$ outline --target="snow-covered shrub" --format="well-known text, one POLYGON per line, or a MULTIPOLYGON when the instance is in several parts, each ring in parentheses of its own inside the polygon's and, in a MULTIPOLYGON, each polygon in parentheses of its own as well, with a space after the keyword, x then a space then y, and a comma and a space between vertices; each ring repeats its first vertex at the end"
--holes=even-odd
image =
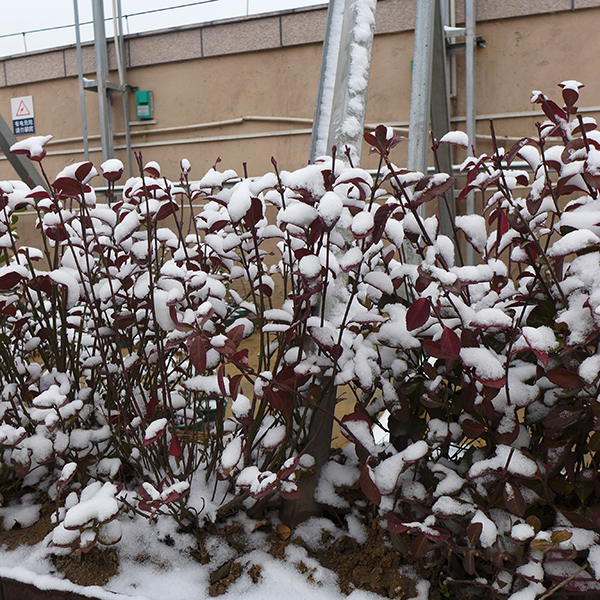
MULTIPOLYGON (((483 214, 456 217, 454 239, 440 234, 438 216, 422 217, 418 209, 455 185, 449 174, 426 175, 394 166, 389 154, 400 139, 383 125, 365 136, 382 164, 375 176, 329 157, 292 173, 278 170, 255 181, 213 168, 198 182, 189 181, 190 164, 183 160, 180 182, 169 182, 154 161, 116 192, 123 165, 113 160, 101 166, 108 185, 109 204, 98 204, 89 183, 97 173, 90 162, 68 166, 46 190, 3 181, 0 198, 0 342, 2 485, 39 486, 58 504, 55 543, 83 549, 118 538, 114 511, 93 517, 98 496, 153 518, 166 511, 187 526, 207 501, 223 503, 223 515, 242 506, 249 510, 279 499, 290 523, 314 510, 313 498, 345 510, 347 503, 334 488, 358 483, 387 524, 394 547, 424 561, 450 595, 466 584, 493 596, 522 600, 553 592, 598 595, 600 574, 598 450, 600 446, 600 319, 600 137, 593 122, 576 114, 580 83, 562 83, 563 108, 537 91, 533 97, 548 117, 535 136, 463 163, 466 184, 458 199, 473 191, 483 199, 483 214), (24 206, 37 211, 41 249, 18 247, 13 221, 24 206), (327 465, 334 420, 356 450, 343 452, 344 465, 327 465), (355 399, 355 410, 338 420, 333 411, 341 394, 355 399), (201 478, 215 488, 210 498, 199 498, 195 481, 201 478), (476 264, 466 265, 462 258, 467 243, 477 254, 476 264), (258 355, 249 355, 247 337, 257 339, 258 355)), ((41 162, 47 137, 20 142, 17 150, 41 162)), ((453 132, 434 142, 466 146, 465 134, 453 132)))
MULTIPOLYGON (((598 556, 600 492, 597 452, 600 448, 599 361, 600 206, 598 168, 600 136, 593 121, 576 114, 580 83, 570 81, 562 83, 563 107, 536 91, 531 101, 540 104, 548 120, 537 125, 538 136, 523 138, 507 151, 494 145, 494 154, 467 159, 461 167, 467 182, 458 199, 476 191, 483 202, 483 215, 457 216, 455 241, 440 235, 437 217, 421 218, 415 208, 446 180, 398 170, 389 160, 390 138, 381 132, 369 137, 374 150, 381 155, 394 190, 384 236, 401 229, 421 260, 410 266, 393 257, 381 270, 389 275, 395 291, 377 305, 386 318, 372 337, 381 372, 376 384, 387 410, 391 445, 372 449, 359 439, 366 454, 359 483, 386 518, 396 546, 437 567, 441 583, 453 597, 466 582, 481 592, 517 600, 549 597, 555 591, 597 597, 600 587, 598 556), (475 265, 463 265, 459 252, 460 235, 474 248, 477 258, 475 265), (525 169, 513 167, 516 158, 525 162, 525 169)), ((375 416, 381 406, 373 395, 358 399, 362 412, 375 416)), ((434 150, 442 143, 465 144, 460 135, 451 134, 434 143, 434 150)))

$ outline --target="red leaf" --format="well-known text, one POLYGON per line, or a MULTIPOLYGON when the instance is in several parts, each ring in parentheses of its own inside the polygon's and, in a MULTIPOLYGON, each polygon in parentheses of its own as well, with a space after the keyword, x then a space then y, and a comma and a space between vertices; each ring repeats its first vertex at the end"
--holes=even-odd
POLYGON ((373 481, 370 474, 370 469, 367 463, 362 470, 359 480, 361 489, 367 498, 377 506, 381 503, 381 493, 373 481))
POLYGON ((564 368, 556 368, 546 372, 546 376, 551 382, 560 387, 568 389, 579 389, 585 386, 583 379, 576 373, 564 368))
POLYGON ((288 500, 297 500, 301 497, 301 493, 298 487, 295 483, 290 483, 288 481, 286 486, 279 486, 279 494, 283 499, 288 500))
POLYGON ((234 345, 236 350, 239 345, 244 338, 245 328, 244 324, 239 324, 228 331, 227 336, 234 345))
POLYGON ((246 225, 249 229, 253 229, 256 225, 263 217, 263 208, 261 200, 257 197, 251 197, 251 205, 250 209, 243 218, 246 225))
POLYGON ((562 94, 565 105, 569 112, 574 112, 570 109, 574 108, 576 103, 579 98, 579 93, 577 89, 573 89, 573 87, 564 87, 560 84, 562 88, 562 94))
POLYGON ((429 543, 427 538, 424 534, 420 534, 413 539, 410 546, 410 553, 416 558, 423 558, 427 555, 428 547, 429 543))
POLYGON ((416 207, 446 193, 454 184, 454 178, 446 174, 439 174, 429 177, 422 178, 415 187, 415 191, 412 199, 411 204, 416 207))
POLYGON ((518 487, 510 482, 506 482, 503 491, 503 497, 506 508, 513 514, 521 518, 524 514, 526 509, 526 504, 522 494, 518 487))
POLYGON ((230 381, 230 394, 231 398, 235 399, 238 395, 239 389, 243 375, 239 374, 232 377, 230 381))
POLYGON ((177 457, 182 456, 182 451, 177 437, 173 435, 170 445, 169 449, 169 453, 171 456, 175 456, 177 457))
POLYGON ((248 356, 249 352, 248 348, 244 348, 231 356, 231 361, 235 364, 245 366, 249 366, 248 356))
POLYGON ((505 376, 500 379, 496 380, 486 380, 476 376, 476 377, 484 386, 495 389, 499 389, 503 388, 506 384, 507 378, 505 376))
POLYGON ((265 393, 267 400, 272 407, 284 416, 288 421, 291 416, 293 411, 293 400, 290 393, 282 390, 276 391, 270 386, 265 391, 265 393))
POLYGON ((470 439, 477 439, 483 434, 486 429, 484 425, 472 419, 466 418, 461 423, 462 430, 466 437, 470 439))
POLYGON ((549 361, 549 357, 547 352, 539 350, 532 348, 533 351, 535 355, 540 361, 544 366, 547 366, 549 361))
POLYGON ((75 176, 79 182, 83 182, 89 174, 93 167, 93 163, 89 162, 82 162, 77 168, 75 172, 75 176))
POLYGON ((407 329, 410 331, 420 328, 426 323, 429 318, 431 310, 430 303, 428 298, 418 298, 408 310, 406 314, 406 321, 407 329))
POLYGON ((387 221, 390 214, 397 208, 398 208, 399 204, 384 204, 378 208, 374 216, 374 220, 375 226, 372 233, 372 239, 374 244, 377 244, 380 240, 385 229, 385 225, 387 221))
POLYGON ((473 550, 468 550, 465 554, 463 558, 463 567, 467 573, 472 576, 476 573, 475 562, 475 554, 473 550))
POLYGON ((64 195, 68 197, 76 197, 80 195, 82 191, 82 186, 80 182, 69 177, 59 177, 52 183, 52 187, 60 194, 64 195))
POLYGON ((584 410, 569 406, 560 406, 554 408, 543 420, 542 422, 545 428, 554 431, 560 431, 565 429, 582 418, 585 414, 584 410))
POLYGON ((287 466, 282 467, 276 476, 279 480, 283 480, 289 478, 296 470, 300 462, 300 458, 296 457, 292 462, 292 463, 287 466))
POLYGON ((24 277, 19 272, 13 271, 0 276, 0 290, 8 290, 13 288, 22 281, 24 277))
POLYGON ((423 347, 426 353, 431 357, 440 359, 444 359, 448 358, 441 348, 441 343, 433 341, 429 339, 425 339, 423 342, 423 347))
POLYGON ((189 345, 189 357, 191 362, 195 369, 196 373, 200 374, 206 372, 207 360, 207 355, 203 340, 199 336, 195 336, 191 341, 189 345))
POLYGON ((400 534, 406 532, 409 528, 405 525, 396 517, 392 515, 388 519, 388 527, 389 531, 393 533, 400 534))
POLYGON ((168 217, 178 210, 179 210, 179 206, 174 202, 170 200, 162 202, 159 208, 154 217, 156 221, 162 220, 168 217))
POLYGON ((364 135, 364 139, 369 145, 370 146, 381 151, 383 150, 379 147, 379 143, 375 135, 367 131, 364 135))
POLYGON ((461 345, 460 339, 454 331, 446 326, 444 327, 440 341, 441 345, 441 349, 448 358, 458 359, 460 355, 461 345))
POLYGON ((533 140, 530 138, 522 138, 513 145, 509 151, 505 156, 505 159, 508 165, 512 163, 517 154, 524 146, 529 144, 533 140))
POLYGON ((443 542, 450 538, 450 532, 445 529, 437 527, 433 527, 423 534, 430 540, 435 543, 443 542))
POLYGON ((467 536, 470 544, 473 546, 477 545, 479 541, 483 528, 483 523, 479 522, 475 522, 470 524, 467 529, 467 536))
POLYGON ((156 395, 153 395, 148 404, 147 409, 147 414, 150 419, 153 419, 156 407, 157 407, 158 403, 158 399, 156 395))
POLYGON ((224 375, 225 373, 225 369, 224 365, 221 365, 218 370, 217 373, 217 380, 218 386, 222 396, 226 396, 227 395, 227 391, 225 383, 224 375))
POLYGON ((60 494, 61 490, 72 480, 78 469, 74 469, 68 473, 65 478, 62 473, 56 484, 56 489, 57 495, 60 494))
POLYGON ((143 448, 153 443, 163 436, 166 430, 168 423, 169 422, 166 422, 164 427, 156 431, 156 432, 153 436, 149 438, 145 438, 142 444, 143 448))

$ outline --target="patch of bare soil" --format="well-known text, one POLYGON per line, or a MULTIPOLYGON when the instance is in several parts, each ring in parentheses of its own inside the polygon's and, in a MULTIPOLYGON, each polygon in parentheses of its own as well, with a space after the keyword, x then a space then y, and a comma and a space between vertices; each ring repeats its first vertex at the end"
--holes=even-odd
POLYGON ((365 543, 360 544, 354 539, 348 536, 341 536, 319 554, 318 559, 322 565, 337 573, 339 577, 340 588, 343 593, 348 594, 357 589, 373 592, 384 597, 398 599, 407 599, 416 596, 415 584, 414 580, 401 574, 399 570, 405 562, 402 555, 389 547, 384 538, 388 533, 375 524, 370 528, 369 537, 365 543))
POLYGON ((58 571, 75 584, 86 586, 95 585, 102 586, 108 583, 112 577, 118 574, 118 558, 114 549, 101 549, 94 547, 87 554, 75 555, 72 554, 52 557, 52 561, 58 571))
MULTIPOLYGON (((84 586, 96 585, 100 586, 104 585, 114 576, 118 573, 118 558, 114 549, 100 549, 95 547, 88 554, 76 555, 72 554, 52 557, 52 561, 56 569, 72 582, 84 586)), ((7 531, 0 530, 0 545, 8 550, 13 550, 20 546, 32 546, 42 542, 52 529, 51 518, 54 507, 50 502, 42 506, 39 520, 33 525, 29 527, 17 527, 7 531)))
MULTIPOLYGON (((388 533, 375 521, 369 528, 369 536, 366 542, 361 544, 349 536, 342 536, 327 545, 327 531, 324 535, 325 548, 315 552, 310 551, 301 538, 285 531, 282 527, 276 529, 267 524, 262 531, 269 531, 270 554, 275 558, 281 560, 285 559, 286 548, 289 544, 305 548, 310 557, 317 560, 321 565, 337 573, 341 591, 347 595, 357 588, 372 592, 384 597, 402 600, 407 600, 416 596, 415 580, 401 574, 401 567, 407 564, 405 555, 392 548, 387 538, 388 533)), ((255 582, 260 578, 260 568, 256 565, 243 565, 243 554, 216 569, 211 575, 210 596, 217 596, 227 592, 229 585, 238 579, 246 569, 255 582)), ((235 548, 239 548, 240 539, 235 539, 235 526, 229 526, 223 537, 235 548)), ((304 562, 300 562, 295 566, 309 581, 313 581, 314 569, 309 568, 304 562)))
POLYGON ((8 550, 13 550, 22 545, 32 546, 41 542, 52 529, 50 518, 53 511, 53 505, 47 504, 42 507, 39 520, 34 525, 25 528, 21 527, 17 527, 6 531, 0 528, 0 545, 8 550))

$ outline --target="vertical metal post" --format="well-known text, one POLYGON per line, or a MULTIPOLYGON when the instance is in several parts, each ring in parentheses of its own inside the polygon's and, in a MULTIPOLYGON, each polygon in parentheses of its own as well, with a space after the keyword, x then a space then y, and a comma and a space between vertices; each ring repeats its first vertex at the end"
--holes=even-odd
POLYGON ((114 40, 119 78, 119 83, 122 89, 123 113, 127 154, 128 173, 131 178, 133 175, 133 165, 131 143, 129 100, 129 94, 126 77, 124 45, 122 22, 122 15, 121 0, 113 0, 113 14, 114 40))
MULTIPOLYGON (((442 9, 441 4, 443 0, 436 0, 435 4, 433 54, 432 58, 431 127, 434 137, 439 139, 450 130, 450 115, 445 35, 442 20, 442 9)), ((438 214, 440 222, 440 232, 451 238, 453 234, 453 222, 456 215, 454 194, 452 188, 446 192, 445 197, 438 198, 438 214)), ((437 151, 437 160, 440 171, 453 175, 453 166, 451 145, 441 144, 437 151)))
POLYGON ((364 128, 372 47, 375 22, 376 1, 333 0, 329 7, 327 37, 324 45, 322 67, 319 93, 311 143, 311 160, 330 150, 333 145, 337 146, 339 159, 345 160, 345 147, 349 148, 350 160, 354 166, 359 166, 364 128))
POLYGON ((104 10, 102 0, 92 0, 97 76, 97 81, 99 104, 99 111, 101 135, 103 162, 114 157, 114 143, 113 136, 112 117, 110 99, 107 86, 108 78, 108 59, 106 43, 106 36, 104 20, 104 10))
POLYGON ((411 170, 419 171, 423 173, 427 173, 429 140, 429 124, 431 100, 431 77, 433 46, 434 14, 434 4, 438 0, 419 0, 416 4, 416 13, 411 96, 407 167, 411 170))
POLYGON ((78 71, 78 75, 80 99, 84 152, 85 160, 89 162, 89 144, 88 137, 87 116, 84 89, 83 74, 82 55, 79 14, 78 5, 78 0, 73 0, 73 5, 76 40, 76 47, 78 71))
MULTIPOLYGON (((475 85, 475 47, 476 43, 475 34, 476 17, 475 0, 465 0, 465 23, 466 33, 465 37, 466 47, 465 66, 466 78, 465 85, 466 107, 466 132, 468 136, 470 145, 468 152, 469 155, 476 155, 476 108, 475 85)), ((475 212, 475 202, 474 193, 467 195, 466 204, 467 215, 475 212)), ((473 264, 474 258, 473 248, 467 244, 467 249, 466 258, 467 264, 473 264)))

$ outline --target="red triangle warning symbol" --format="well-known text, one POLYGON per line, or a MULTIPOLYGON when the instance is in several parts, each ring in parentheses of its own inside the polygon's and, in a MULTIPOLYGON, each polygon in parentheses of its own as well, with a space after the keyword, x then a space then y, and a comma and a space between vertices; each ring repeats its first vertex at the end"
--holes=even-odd
POLYGON ((30 111, 23 100, 21 100, 17 110, 16 115, 19 118, 23 117, 32 116, 31 115, 30 111))

